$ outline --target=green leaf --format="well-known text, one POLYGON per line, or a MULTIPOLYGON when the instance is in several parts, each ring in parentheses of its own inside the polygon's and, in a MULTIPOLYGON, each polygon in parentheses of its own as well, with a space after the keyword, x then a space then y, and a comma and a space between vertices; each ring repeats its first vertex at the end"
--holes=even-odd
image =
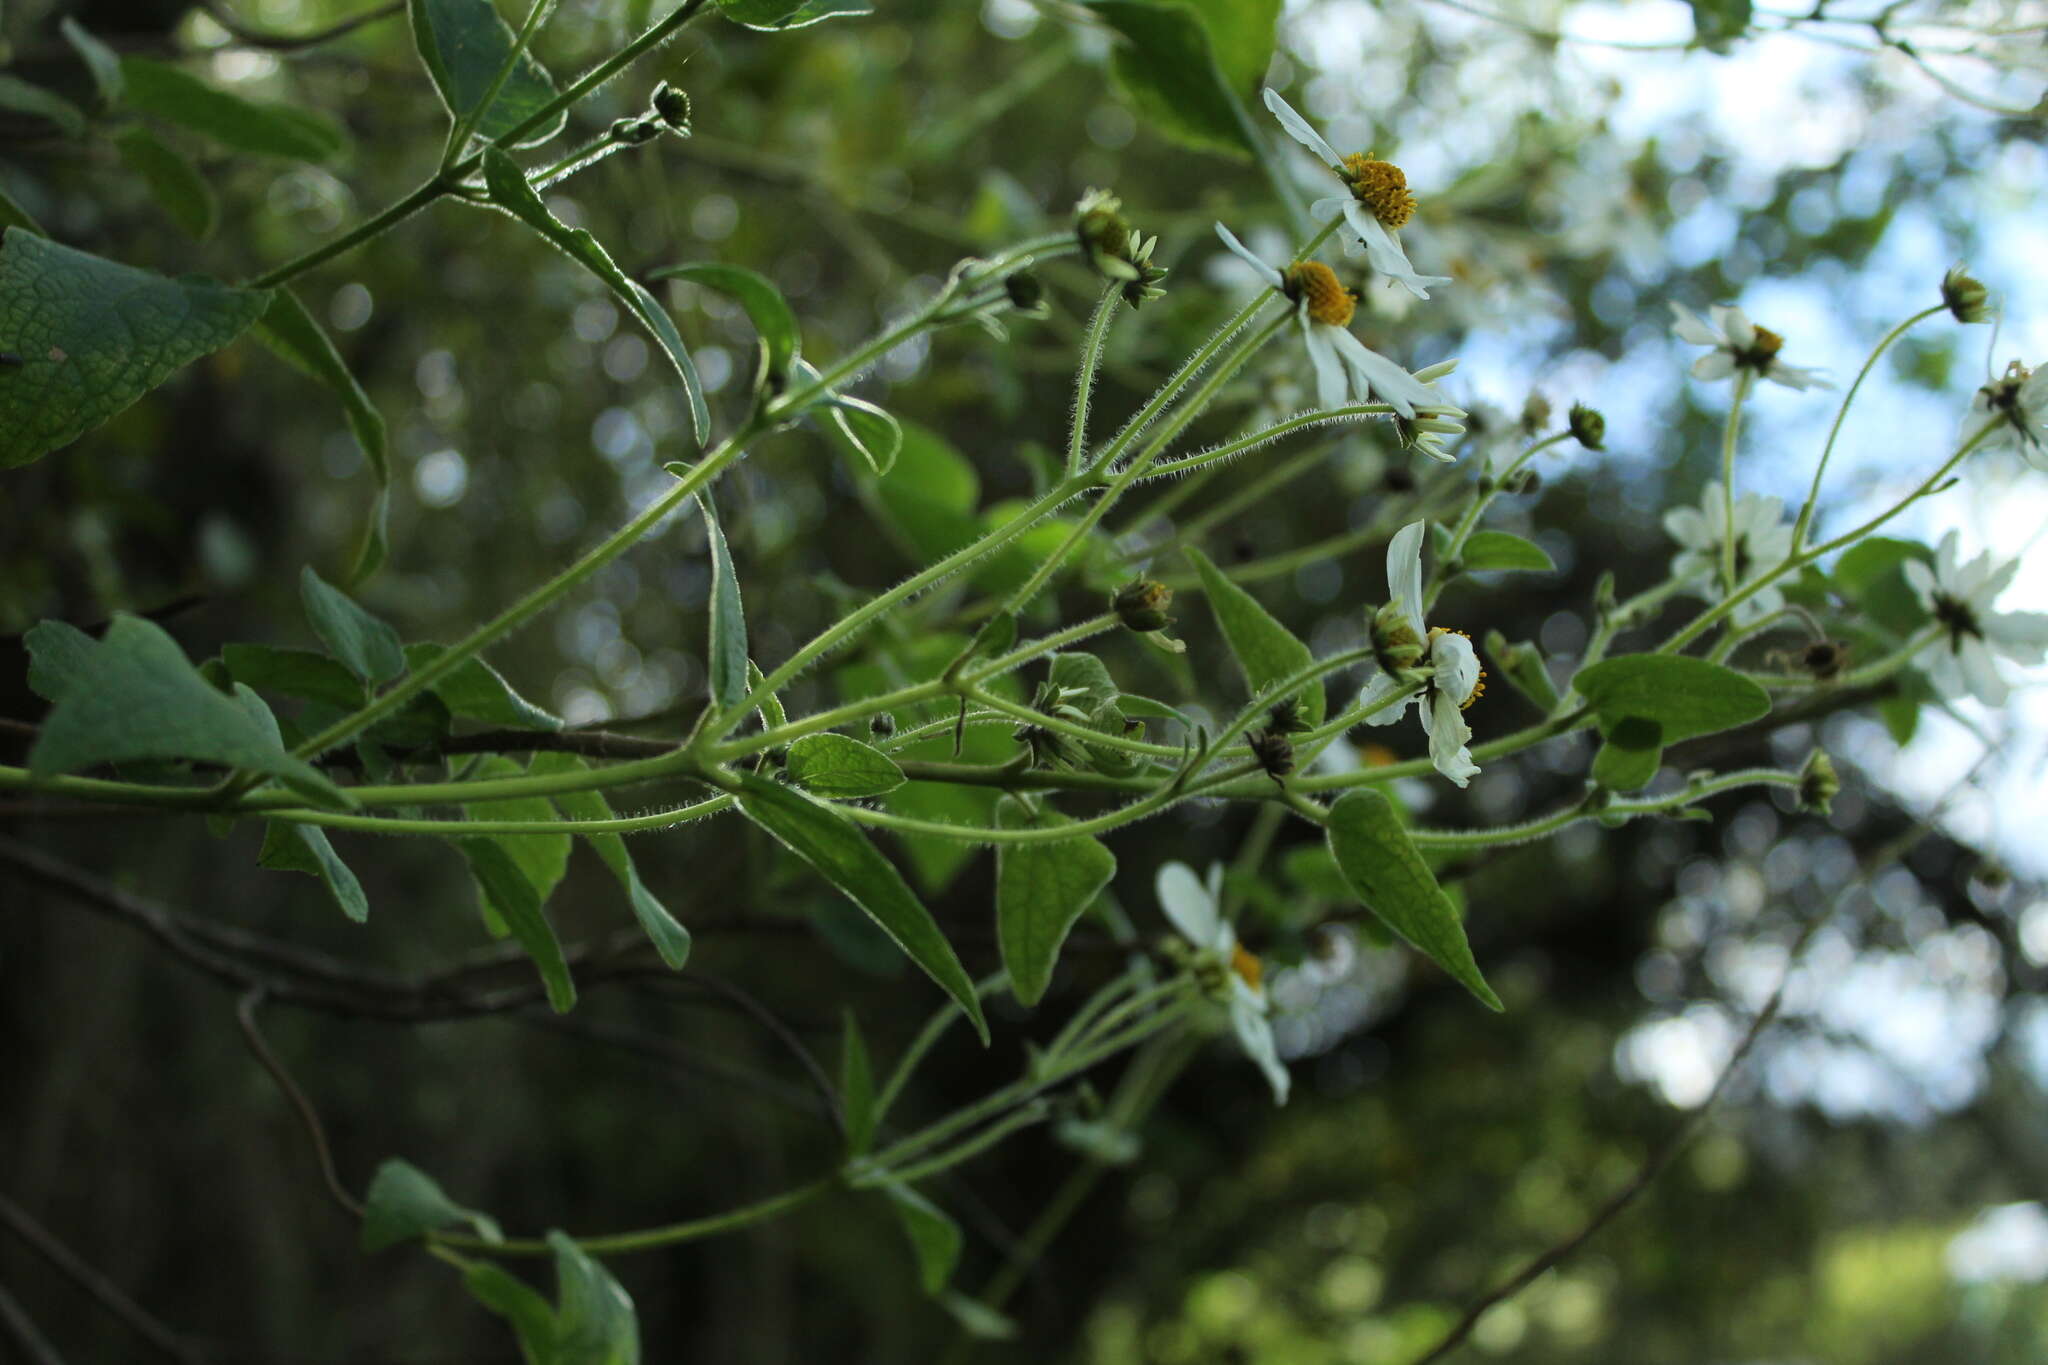
POLYGON ((864 1155, 871 1147, 876 1124, 876 1101, 870 1057, 854 1014, 850 1009, 845 1011, 840 1072, 840 1092, 849 1158, 864 1155))
POLYGON ((508 1321, 521 1345, 523 1357, 529 1365, 559 1365, 554 1349, 556 1327, 553 1309, 539 1293, 495 1264, 481 1260, 470 1262, 463 1267, 464 1284, 479 1302, 508 1321))
POLYGON ((1457 560, 1465 571, 1524 571, 1553 572, 1556 566, 1550 555, 1539 546, 1523 538, 1501 531, 1479 531, 1470 536, 1457 560))
POLYGON ((887 520, 898 529, 911 552, 921 563, 936 560, 969 543, 981 533, 975 511, 979 501, 980 479, 972 464, 941 436, 917 423, 903 423, 898 459, 873 486, 887 520))
POLYGON ((56 125, 70 138, 83 138, 87 128, 87 117, 76 104, 42 87, 5 74, 0 74, 0 108, 40 118, 56 125))
POLYGON ((0 350, 20 356, 23 363, 0 371, 0 469, 25 464, 65 444, 119 412, 192 360, 225 346, 250 325, 269 303, 268 291, 231 288, 193 277, 177 281, 93 256, 9 226, 0 245, 0 350))
POLYGON ((366 895, 358 879, 334 851, 324 830, 316 826, 296 824, 285 821, 267 822, 264 844, 258 856, 259 865, 266 868, 306 873, 320 878, 347 918, 358 923, 367 921, 369 907, 366 895))
POLYGON ((7 228, 14 227, 36 236, 47 236, 46 232, 36 220, 0 187, 0 232, 4 232, 7 228))
POLYGON ((315 651, 245 644, 224 645, 221 658, 233 679, 261 691, 319 702, 344 712, 356 710, 363 705, 367 695, 363 683, 343 665, 315 651))
POLYGON ((433 1179, 406 1161, 393 1158, 379 1164, 366 1195, 360 1239, 362 1250, 371 1253, 443 1229, 467 1225, 483 1240, 495 1243, 503 1240, 497 1223, 485 1214, 462 1207, 450 1199, 433 1179))
POLYGON ((780 391, 788 379, 800 349, 800 331, 796 317, 779 291, 767 278, 750 269, 715 263, 694 263, 655 270, 650 278, 687 280, 730 296, 742 305, 766 349, 767 373, 772 390, 780 391))
POLYGON ((274 290, 271 303, 256 323, 255 335, 276 354, 329 389, 340 400, 347 423, 372 472, 378 490, 350 578, 358 583, 376 569, 385 557, 384 518, 390 480, 389 446, 385 421, 324 330, 293 292, 283 287, 274 290))
POLYGON ((1559 698, 1546 666, 1544 655, 1537 645, 1530 641, 1510 642, 1497 630, 1491 630, 1484 637, 1485 651, 1496 673, 1546 715, 1557 707, 1559 698))
POLYGON ((100 97, 103 107, 112 108, 122 103, 125 87, 120 58, 116 52, 83 28, 72 18, 66 15, 59 24, 62 35, 78 54, 87 68, 100 97))
MULTIPOLYGON (((519 695, 505 679, 479 656, 473 655, 430 686, 429 690, 456 716, 506 728, 554 731, 562 729, 565 722, 519 695)), ((404 655, 409 671, 423 668, 447 653, 447 647, 437 643, 420 642, 404 646, 404 655)))
POLYGON ((558 940, 543 910, 544 899, 500 840, 474 837, 456 840, 486 901, 532 958, 544 982, 551 1007, 560 1014, 575 1007, 576 990, 558 940))
MULTIPOLYGON (((1223 634, 1244 673, 1252 695, 1261 695, 1270 685, 1312 664, 1312 652, 1246 591, 1230 580, 1200 551, 1190 546, 1185 553, 1195 566, 1223 634)), ((1326 714, 1322 682, 1314 680, 1293 694, 1299 703, 1303 719, 1312 727, 1321 724, 1326 714)))
MULTIPOLYGON (((686 965, 692 946, 691 934, 643 884, 623 836, 613 833, 595 832, 581 835, 626 892, 635 917, 667 966, 678 971, 686 965)), ((609 803, 599 790, 558 793, 553 801, 565 817, 575 820, 608 820, 615 817, 609 803)), ((580 770, 588 766, 575 755, 544 755, 536 757, 531 769, 536 772, 580 770)))
MULTIPOLYGON (((516 36, 489 0, 410 0, 409 11, 415 42, 441 100, 456 120, 468 115, 481 101, 514 49, 516 36)), ((474 125, 474 137, 495 141, 546 106, 558 94, 553 79, 529 51, 522 54, 485 114, 474 125)), ((550 139, 562 129, 566 114, 559 112, 512 145, 532 146, 550 139)))
POLYGON ((373 687, 392 680, 405 673, 406 661, 398 634, 394 628, 324 581, 309 564, 301 573, 301 598, 311 627, 331 653, 357 676, 373 687))
POLYGON ((1887 537, 1869 537, 1853 546, 1837 560, 1830 573, 1835 584, 1873 624, 1900 635, 1911 634, 1931 618, 1903 573, 1905 564, 1915 560, 1931 566, 1935 560, 1933 550, 1918 542, 1887 537))
MULTIPOLYGON (((1083 835, 1067 839, 999 844, 996 857, 996 917, 1002 957, 1016 998, 1025 1005, 1035 1005, 1047 991, 1061 949, 1072 926, 1114 876, 1117 865, 1114 855, 1099 840, 1083 835)), ((1072 822, 1048 808, 1034 815, 1020 803, 1005 801, 997 807, 998 823, 1007 828, 1052 828, 1072 822)))
POLYGON ((947 1291, 939 1300, 967 1336, 978 1341, 1006 1341, 1015 1339, 1019 1333, 1018 1324, 981 1301, 955 1291, 947 1291))
POLYGON ((326 118, 289 105, 253 102, 213 87, 176 66, 136 55, 121 58, 127 107, 163 119, 239 151, 311 162, 326 162, 338 156, 348 144, 343 131, 326 118))
POLYGON ((1690 656, 1643 654, 1604 661, 1580 671, 1571 682, 1574 689, 1594 708, 1601 735, 1611 737, 1618 722, 1633 717, 1655 722, 1661 727, 1661 743, 1666 746, 1745 723, 1769 713, 1769 697, 1759 685, 1730 669, 1690 656))
POLYGON ((634 1303, 614 1277, 564 1233, 551 1230, 546 1240, 555 1254, 559 1304, 555 1317, 555 1343, 550 1360, 561 1365, 638 1365, 641 1355, 634 1303))
POLYGON ((217 202, 210 187, 190 161, 139 125, 123 129, 114 140, 123 164, 149 187, 152 197, 179 229, 197 241, 209 237, 217 220, 217 202))
POLYGON ((908 1186, 892 1180, 878 1186, 890 1203, 911 1244, 919 1266, 921 1282, 926 1293, 936 1296, 944 1290, 956 1267, 962 1250, 962 1235, 958 1226, 950 1217, 908 1186))
POLYGON ((935 980, 965 1011, 985 1045, 990 1035, 972 982, 927 908, 919 901, 894 866, 850 823, 831 809, 757 774, 737 773, 741 811, 806 861, 868 914, 920 968, 935 980))
POLYGON ((1373 913, 1393 931, 1444 970, 1490 1009, 1503 1010, 1501 1002, 1484 980, 1472 955, 1460 916, 1408 836, 1388 799, 1377 791, 1362 789, 1348 792, 1330 808, 1327 834, 1330 848, 1347 883, 1373 913))
POLYGON ((901 424, 887 411, 865 400, 848 395, 834 394, 825 398, 827 428, 842 447, 856 453, 865 464, 867 471, 877 476, 887 475, 891 470, 903 445, 904 436, 901 424))
POLYGON ((714 703, 724 708, 742 701, 748 690, 748 640, 739 586, 730 551, 708 492, 698 494, 696 499, 704 517, 712 568, 708 629, 709 682, 714 703))
POLYGON ((1250 98, 1263 84, 1275 50, 1282 0, 1182 0, 1199 19, 1209 36, 1210 44, 1228 87, 1241 98, 1250 98))
MULTIPOLYGON (((573 842, 571 835, 565 832, 481 836, 501 846, 510 855, 543 905, 565 874, 573 842)), ((463 807, 469 820, 556 821, 557 810, 546 796, 524 796, 495 800, 470 802, 463 807)), ((542 775, 574 766, 571 755, 536 754, 529 769, 506 755, 488 755, 475 768, 476 777, 488 780, 542 775)))
POLYGON ((536 231, 573 260, 590 270, 648 329, 680 376, 688 398, 694 430, 700 444, 707 438, 710 420, 697 371, 670 316, 643 286, 625 275, 595 238, 585 229, 571 229, 552 214, 528 183, 522 171, 503 150, 488 146, 482 155, 486 182, 492 201, 536 231))
POLYGON ((1171 0, 1093 0, 1086 8, 1114 29, 1123 40, 1111 55, 1111 70, 1119 88, 1156 130, 1185 145, 1239 159, 1260 154, 1248 131, 1244 108, 1219 62, 1209 32, 1193 6, 1171 0))
POLYGON ((1749 27, 1753 12, 1752 0, 1688 0, 1693 13, 1697 42, 1710 47, 1722 45, 1743 34, 1749 27))
POLYGON ((241 706, 206 683, 169 635, 146 619, 117 614, 102 641, 88 654, 71 659, 69 680, 42 727, 29 756, 29 771, 41 778, 102 764, 151 759, 181 759, 209 762, 277 777, 328 805, 349 805, 352 801, 317 769, 294 757, 241 706))
POLYGON ((1662 727, 1658 722, 1640 717, 1625 717, 1616 723, 1596 754, 1591 770, 1593 781, 1613 791, 1633 791, 1649 784, 1660 769, 1664 744, 1662 727))
POLYGON ((51 703, 59 702, 75 683, 88 672, 90 656, 99 643, 91 636, 64 621, 46 620, 31 628, 22 638, 31 660, 27 676, 28 685, 35 693, 51 703))
POLYGON ((812 794, 831 799, 849 799, 877 796, 897 788, 906 780, 900 767, 886 754, 875 747, 843 735, 828 732, 804 736, 789 746, 787 769, 791 782, 812 794))
POLYGON ((718 0, 720 11, 723 16, 745 27, 765 31, 785 31, 808 26, 831 18, 864 16, 874 13, 869 0, 718 0))

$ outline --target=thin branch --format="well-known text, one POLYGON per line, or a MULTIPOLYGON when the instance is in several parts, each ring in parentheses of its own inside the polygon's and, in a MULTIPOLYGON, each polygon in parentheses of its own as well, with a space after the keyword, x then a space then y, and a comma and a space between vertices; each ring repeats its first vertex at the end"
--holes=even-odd
POLYGON ((204 0, 201 6, 209 17, 232 37, 239 45, 281 52, 298 51, 336 40, 372 23, 401 14, 405 9, 405 0, 390 0, 338 21, 327 27, 301 34, 282 34, 255 28, 241 21, 222 0, 204 0))
POLYGON ((32 1365, 66 1365, 63 1360, 19 1303, 4 1287, 0 1285, 0 1333, 20 1348, 23 1358, 32 1365))
POLYGON ((268 1044, 257 1023, 256 1012, 264 1000, 264 990, 257 988, 246 993, 237 1005, 237 1020, 250 1049, 294 1107, 312 1145, 325 1186, 336 1203, 353 1218, 360 1221, 366 1209, 341 1183, 323 1127, 316 1110, 268 1044))
POLYGON ((5 1196, 0 1194, 0 1223, 35 1250, 43 1259, 162 1354, 184 1365, 196 1365, 200 1357, 178 1334, 146 1310, 5 1196))

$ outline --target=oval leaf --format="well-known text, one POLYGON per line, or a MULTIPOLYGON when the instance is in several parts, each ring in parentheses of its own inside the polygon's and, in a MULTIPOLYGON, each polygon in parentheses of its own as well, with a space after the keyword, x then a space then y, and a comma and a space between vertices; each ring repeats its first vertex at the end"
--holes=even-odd
MULTIPOLYGON (((1016 998, 1025 1005, 1036 1004, 1047 991, 1061 948, 1073 925, 1116 873, 1115 855, 1096 839, 1084 835, 1068 839, 998 845, 996 863, 996 917, 1002 956, 1016 998)), ((1048 809, 1035 817, 1014 801, 998 806, 998 822, 1007 827, 1054 827, 1071 822, 1048 809)))
POLYGON ((301 598, 311 627, 331 653, 357 676, 373 686, 393 680, 406 671, 406 659, 396 630, 323 580, 309 564, 301 573, 301 598))
POLYGON ((1118 86, 1155 130, 1189 146, 1242 159, 1260 152, 1248 133, 1245 112, 1218 63, 1209 31, 1186 5, 1155 0, 1095 0, 1087 8, 1116 31, 1123 40, 1112 54, 1111 67, 1118 86))
POLYGON ((879 406, 849 395, 832 395, 826 400, 828 428, 838 439, 840 444, 859 455, 871 473, 880 476, 890 472, 903 445, 903 428, 895 417, 879 406))
POLYGON ((493 1243, 503 1240, 496 1222, 484 1214, 462 1207, 451 1200, 431 1177, 403 1160, 389 1158, 379 1166, 367 1191, 360 1238, 363 1251, 372 1252, 446 1228, 467 1225, 485 1240, 493 1243))
POLYGON ((1536 544, 1520 537, 1501 531, 1478 531, 1471 536, 1457 557, 1458 562, 1465 571, 1554 571, 1555 565, 1549 554, 1536 544))
POLYGON ((149 187, 152 197, 179 229, 197 241, 210 236, 217 218, 217 203, 210 187, 190 161, 142 127, 132 126, 121 131, 114 140, 123 164, 149 187))
POLYGON ((1632 717, 1657 723, 1661 728, 1661 742, 1666 746, 1701 735, 1713 733, 1760 718, 1770 711, 1769 697, 1762 687, 1737 672, 1702 659, 1679 655, 1642 654, 1604 661, 1586 668, 1574 677, 1572 687, 1594 708, 1602 736, 1612 737, 1617 724, 1632 717))
POLYGON ((796 317, 776 287, 764 276, 743 267, 714 263, 693 263, 653 271, 652 279, 684 279, 728 295, 742 306, 766 348, 767 372, 772 388, 779 390, 789 377, 800 347, 800 333, 796 317))
POLYGON ((532 958, 544 982, 550 1005, 559 1014, 573 1008, 578 996, 559 942, 543 910, 544 897, 500 840, 485 838, 467 838, 455 840, 468 863, 484 900, 532 958))
POLYGON ((0 350, 22 358, 0 373, 0 469, 27 463, 63 445, 122 410, 191 361, 227 345, 265 311, 270 297, 266 291, 232 288, 193 277, 176 281, 69 248, 10 226, 0 241, 0 350))
POLYGON ((786 767, 792 783, 821 797, 844 799, 877 796, 897 788, 906 780, 900 767, 889 756, 873 746, 837 733, 820 733, 802 737, 790 745, 786 767))
POLYGON ((881 1186, 909 1240, 919 1265, 921 1282, 927 1295, 938 1295, 944 1290, 959 1260, 963 1240, 959 1227, 950 1217, 911 1188, 896 1181, 887 1181, 881 1186))
POLYGON ((121 60, 126 106, 194 131, 234 150, 312 162, 325 162, 337 156, 348 143, 340 128, 325 118, 291 106, 251 101, 215 88, 178 67, 144 57, 128 56, 121 60))
POLYGON ((757 774, 737 773, 741 811, 810 864, 872 918, 906 954, 957 1002, 973 1023, 985 1045, 990 1037, 973 983, 931 915, 889 861, 852 825, 831 809, 757 774))
POLYGON ((284 821, 269 821, 264 842, 258 856, 259 867, 300 872, 319 877, 347 918, 357 923, 366 922, 369 909, 366 894, 355 875, 333 850, 324 830, 312 825, 299 825, 284 821))
MULTIPOLYGON (((1314 660, 1309 648, 1277 621, 1254 597, 1229 579, 1200 551, 1191 547, 1185 553, 1196 568, 1221 631, 1243 671, 1252 695, 1259 695, 1273 683, 1310 665, 1314 660)), ((1293 693, 1310 728, 1321 724, 1326 715, 1323 685, 1318 680, 1293 693)))
POLYGON ((1489 1008, 1500 1012, 1504 1007, 1480 974, 1457 911, 1401 825, 1387 797, 1373 790, 1352 790, 1329 809, 1328 843, 1345 881, 1373 913, 1394 932, 1443 969, 1489 1008))
MULTIPOLYGON (((483 97, 514 50, 516 37, 490 0, 410 0, 409 8, 415 42, 438 93, 454 118, 467 117, 483 97)), ((474 123, 473 136, 494 142, 531 117, 556 97, 557 91, 551 76, 528 51, 507 75, 488 111, 474 123)), ((566 114, 560 112, 523 135, 516 146, 529 146, 548 140, 561 130, 566 114)))

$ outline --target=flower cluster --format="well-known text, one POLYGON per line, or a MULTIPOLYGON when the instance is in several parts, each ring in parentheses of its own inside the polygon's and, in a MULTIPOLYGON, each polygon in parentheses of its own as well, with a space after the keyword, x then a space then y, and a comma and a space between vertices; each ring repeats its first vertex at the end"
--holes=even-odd
POLYGON ((1973 696, 1990 706, 2002 705, 2010 691, 1996 664, 1997 655, 2027 667, 2041 663, 2048 648, 2048 614, 2032 612, 1996 612, 1991 605, 2010 583, 2019 566, 2016 560, 1998 566, 1987 552, 1967 562, 1959 561, 1957 533, 1952 530, 1940 541, 1932 567, 1916 559, 1904 564, 1905 576, 1924 607, 1944 630, 1945 642, 1927 657, 1925 668, 1936 689, 1947 698, 1973 696))
MULTIPOLYGON (((1718 571, 1729 528, 1728 503, 1723 486, 1718 480, 1706 484, 1699 507, 1672 508, 1663 519, 1664 528, 1682 548, 1671 564, 1674 579, 1711 585, 1718 571)), ((1779 499, 1746 491, 1733 501, 1735 588, 1779 566, 1793 551, 1793 529, 1783 519, 1784 503, 1779 499)), ((1732 614, 1737 625, 1750 624, 1783 608, 1786 600, 1779 586, 1766 586, 1737 604, 1732 614)))

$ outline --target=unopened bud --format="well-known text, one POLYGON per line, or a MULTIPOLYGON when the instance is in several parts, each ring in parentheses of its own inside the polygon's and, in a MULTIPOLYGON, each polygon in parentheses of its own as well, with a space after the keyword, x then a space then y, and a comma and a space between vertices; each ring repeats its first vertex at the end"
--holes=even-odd
POLYGON ((888 739, 896 733, 897 726, 893 714, 886 711, 874 713, 869 720, 870 735, 878 739, 888 739))
POLYGON ((1839 793, 1841 785, 1836 769, 1824 751, 1816 749, 1810 756, 1801 772, 1798 798, 1801 809, 1823 815, 1830 814, 1832 800, 1839 793))
POLYGON ((1575 403, 1569 411, 1568 420, 1570 433, 1584 448, 1595 451, 1604 451, 1605 418, 1600 412, 1580 403, 1575 403))
POLYGON ((1157 580, 1139 579, 1119 588, 1112 598, 1112 608, 1126 627, 1134 631, 1147 632, 1160 630, 1172 622, 1166 611, 1173 598, 1172 590, 1157 580))
POLYGON ((1982 283, 1966 273, 1964 267, 1959 263, 1944 274, 1941 283, 1941 296, 1944 304, 1957 321, 1967 324, 1987 322, 1993 313, 1989 301, 1989 291, 1982 283))
POLYGON ((681 136, 688 136, 691 132, 691 101, 686 93, 664 81, 658 84, 650 100, 650 110, 669 130, 681 136))

